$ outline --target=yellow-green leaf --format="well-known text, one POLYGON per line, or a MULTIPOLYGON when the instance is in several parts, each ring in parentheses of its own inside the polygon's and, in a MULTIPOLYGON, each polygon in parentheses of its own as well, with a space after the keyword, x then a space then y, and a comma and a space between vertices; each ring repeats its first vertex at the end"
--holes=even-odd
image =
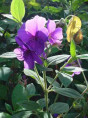
POLYGON ((17 20, 15 21, 21 22, 25 14, 25 7, 23 1, 24 0, 12 0, 11 7, 11 12, 12 16, 17 20))

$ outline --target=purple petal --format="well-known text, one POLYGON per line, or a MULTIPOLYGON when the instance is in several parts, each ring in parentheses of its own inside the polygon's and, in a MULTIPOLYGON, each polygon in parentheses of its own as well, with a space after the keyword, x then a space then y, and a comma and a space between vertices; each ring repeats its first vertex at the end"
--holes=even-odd
POLYGON ((26 46, 18 36, 16 36, 15 39, 19 46, 24 49, 26 50, 28 48, 26 46))
POLYGON ((43 30, 37 32, 36 37, 42 40, 43 40, 43 42, 47 41, 48 39, 48 30, 45 28, 41 29, 43 30))
POLYGON ((34 36, 36 35, 37 27, 37 25, 34 19, 33 19, 26 21, 25 26, 25 31, 28 32, 34 36))
POLYGON ((37 15, 34 17, 34 19, 37 25, 37 31, 39 31, 43 28, 44 28, 45 25, 47 21, 46 20, 44 17, 41 17, 37 15))
POLYGON ((60 40, 56 40, 54 44, 58 45, 59 47, 61 45, 62 41, 60 40))
POLYGON ((55 28, 56 30, 56 25, 54 21, 52 20, 48 20, 47 27, 50 35, 53 31, 54 33, 55 28))
POLYGON ((34 61, 35 61, 40 64, 43 64, 42 60, 39 58, 37 54, 33 52, 32 55, 34 59, 34 61))
POLYGON ((78 75, 82 72, 74 72, 72 75, 73 78, 74 75, 78 75))
POLYGON ((48 39, 51 45, 53 45, 55 43, 53 38, 50 38, 48 39))
POLYGON ((34 67, 34 60, 32 55, 31 52, 25 52, 24 59, 24 68, 29 69, 33 69, 34 67))
POLYGON ((53 117, 56 118, 58 117, 58 114, 53 114, 53 117))
POLYGON ((29 46, 30 50, 34 51, 39 55, 43 53, 44 49, 44 44, 43 40, 39 39, 35 39, 37 40, 31 40, 26 44, 29 46))
POLYGON ((54 40, 61 39, 63 39, 63 35, 62 28, 56 28, 55 31, 51 34, 51 38, 52 36, 54 40))
POLYGON ((32 35, 30 32, 26 31, 26 29, 20 28, 18 31, 18 36, 22 41, 22 42, 26 43, 27 42, 31 39, 32 39, 33 36, 32 35))
POLYGON ((23 61, 24 59, 23 54, 24 56, 24 53, 22 49, 20 48, 16 48, 14 51, 14 52, 16 55, 18 60, 23 61))

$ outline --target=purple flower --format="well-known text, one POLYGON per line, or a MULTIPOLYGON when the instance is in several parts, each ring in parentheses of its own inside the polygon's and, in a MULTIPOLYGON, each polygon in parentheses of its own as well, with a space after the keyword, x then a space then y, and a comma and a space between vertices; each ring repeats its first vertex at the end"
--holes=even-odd
POLYGON ((46 27, 45 29, 46 19, 44 18, 39 16, 35 16, 33 19, 29 20, 26 21, 21 27, 18 31, 17 38, 16 36, 16 41, 20 46, 21 47, 25 46, 22 44, 24 44, 32 51, 37 52, 35 53, 39 55, 42 54, 44 51, 45 43, 48 39, 48 31, 46 27))
POLYGON ((44 18, 39 16, 35 16, 34 18, 25 22, 18 31, 18 33, 15 39, 18 44, 20 47, 21 48, 17 48, 13 51, 16 53, 17 57, 17 59, 21 61, 24 61, 24 68, 33 69, 34 67, 34 63, 35 61, 40 64, 42 64, 42 61, 39 56, 41 56, 44 52, 45 43, 48 39, 48 31, 46 27, 45 29, 46 19, 44 18))
MULTIPOLYGON (((66 67, 74 66, 75 67, 79 67, 79 65, 77 61, 74 61, 74 62, 67 64, 66 67)), ((72 78, 74 75, 78 75, 82 72, 78 71, 73 73, 72 74, 72 78)), ((80 64, 81 62, 81 60, 79 59, 80 64)))
POLYGON ((62 42, 63 35, 62 30, 62 28, 56 28, 56 25, 54 21, 52 20, 48 20, 47 26, 48 32, 48 39, 51 44, 51 45, 56 44, 58 44, 60 47, 60 45, 62 42))
POLYGON ((53 114, 53 118, 57 118, 58 116, 58 114, 53 114))
POLYGON ((13 51, 16 53, 17 57, 18 60, 23 61, 24 61, 24 68, 31 69, 35 68, 34 67, 34 61, 35 61, 40 64, 42 64, 42 61, 35 52, 28 50, 30 49, 24 48, 17 48, 13 51))

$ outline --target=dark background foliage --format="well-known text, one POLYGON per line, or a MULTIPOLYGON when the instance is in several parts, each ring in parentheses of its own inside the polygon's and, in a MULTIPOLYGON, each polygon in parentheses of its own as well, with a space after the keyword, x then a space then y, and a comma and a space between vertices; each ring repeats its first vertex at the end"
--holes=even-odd
MULTIPOLYGON (((60 20, 61 18, 65 18, 69 15, 75 15, 79 17, 82 21, 82 25, 83 41, 78 45, 77 46, 77 54, 79 54, 88 53, 88 0, 24 0, 26 12, 23 22, 24 22, 29 19, 38 14, 39 15, 46 17, 46 19, 60 20)), ((36 85, 37 90, 36 90, 38 94, 41 94, 41 96, 37 96, 30 99, 35 100, 36 100, 43 97, 43 95, 40 87, 36 84, 34 80, 28 77, 24 76, 23 69, 23 63, 20 62, 16 59, 10 59, 0 58, 0 112, 7 112, 5 105, 6 102, 12 106, 11 98, 12 92, 14 88, 18 83, 27 85, 26 84, 26 80, 28 84, 29 83, 34 83, 35 87, 36 85)), ((18 46, 15 41, 15 37, 19 28, 19 24, 12 20, 5 17, 4 14, 10 14, 10 8, 11 0, 0 0, 0 55, 6 52, 10 52, 14 50, 18 46)), ((64 26, 63 29, 64 35, 62 48, 59 50, 56 48, 52 48, 50 55, 61 54, 69 54, 69 44, 66 39, 66 26, 64 26)), ((88 115, 88 114, 85 109, 88 109, 88 106, 86 106, 86 102, 88 105, 88 99, 86 95, 85 96, 85 100, 80 102, 83 106, 81 110, 75 108, 71 110, 77 113, 78 113, 82 111, 82 116, 84 115, 88 115)), ((74 83, 80 84, 84 82, 81 74, 78 76, 74 77, 74 81, 75 82, 70 85, 71 86, 74 88, 74 83)), ((65 97, 60 96, 58 100, 61 101, 68 102, 68 104, 72 104, 73 100, 65 97)), ((88 67, 88 60, 84 61, 82 61, 82 67, 83 67, 87 69, 88 67)), ((50 93, 51 101, 52 102, 54 98, 54 96, 57 94, 53 93, 51 95, 50 93)), ((58 66, 53 67, 53 70, 57 69, 63 64, 56 65, 58 66)), ((53 71, 53 74, 49 73, 48 74, 52 77, 54 77, 54 73, 56 73, 53 71)), ((86 76, 88 79, 88 72, 86 72, 86 76)), ((75 105, 78 103, 74 103, 75 105)))

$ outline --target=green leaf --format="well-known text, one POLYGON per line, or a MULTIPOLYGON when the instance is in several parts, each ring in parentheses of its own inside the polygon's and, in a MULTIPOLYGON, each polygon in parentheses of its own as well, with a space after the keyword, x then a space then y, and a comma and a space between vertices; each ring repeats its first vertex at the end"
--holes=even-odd
POLYGON ((55 92, 62 95, 68 97, 77 99, 75 98, 82 98, 83 97, 80 93, 73 89, 69 88, 52 88, 55 92))
MULTIPOLYGON (((42 98, 37 101, 37 103, 42 107, 40 108, 44 108, 46 105, 45 98, 42 98)), ((50 100, 48 98, 48 104, 50 100)))
POLYGON ((35 0, 33 1, 28 2, 28 7, 32 6, 34 9, 41 9, 41 5, 37 2, 35 0))
POLYGON ((74 40, 71 40, 70 49, 70 53, 73 58, 77 57, 76 56, 76 48, 74 40))
POLYGON ((0 118, 12 118, 9 114, 2 112, 0 114, 0 118))
POLYGON ((78 115, 80 114, 77 113, 69 113, 65 115, 64 118, 74 118, 78 115))
POLYGON ((11 14, 1 14, 5 17, 13 20, 13 18, 11 14))
POLYGON ((0 58, 16 58, 16 54, 13 52, 8 52, 4 53, 1 55, 0 54, 0 58))
POLYGON ((28 97, 27 94, 27 92, 24 86, 23 86, 19 84, 17 84, 13 91, 12 96, 12 102, 14 109, 17 109, 18 107, 17 103, 21 102, 28 99, 26 98, 28 97))
POLYGON ((11 13, 14 18, 19 22, 21 22, 25 14, 25 7, 23 1, 24 0, 12 0, 11 7, 11 13))
POLYGON ((52 6, 45 6, 42 10, 42 12, 47 12, 51 14, 54 14, 54 16, 56 12, 57 13, 61 12, 62 8, 63 7, 57 7, 59 8, 52 6))
POLYGON ((36 73, 37 72, 31 71, 33 70, 24 69, 24 71, 25 75, 29 76, 36 80, 38 84, 42 85, 41 84, 42 81, 43 86, 44 84, 44 79, 40 76, 38 77, 36 73), (41 79, 41 82, 40 81, 41 79))
POLYGON ((26 87, 26 91, 27 89, 28 95, 29 97, 34 96, 36 91, 35 87, 33 83, 30 83, 32 84, 28 84, 26 87))
POLYGON ((65 61, 66 60, 71 56, 69 55, 55 55, 57 56, 48 57, 47 59, 48 65, 55 65, 65 61))
POLYGON ((0 80, 7 81, 8 81, 8 79, 12 72, 10 68, 6 67, 1 67, 0 70, 0 80))
POLYGON ((72 76, 66 73, 60 73, 59 71, 58 75, 59 79, 63 84, 66 88, 67 87, 71 84, 73 80, 72 76))
MULTIPOLYGON (((87 87, 85 85, 79 84, 75 84, 75 85, 80 92, 83 92, 87 87)), ((87 93, 88 95, 88 90, 84 93, 87 93)))
POLYGON ((40 118, 53 118, 51 114, 48 112, 49 113, 45 112, 40 112, 40 118))
POLYGON ((29 118, 27 117, 31 116, 32 112, 30 111, 23 111, 16 113, 14 115, 13 114, 11 118, 29 118))
POLYGON ((6 100, 7 98, 7 89, 9 89, 5 86, 1 84, 0 85, 0 99, 2 99, 6 100))
POLYGON ((53 71, 53 69, 51 68, 47 68, 42 66, 38 64, 36 64, 37 68, 41 71, 53 71))
POLYGON ((13 112, 12 108, 9 104, 5 103, 6 110, 10 113, 13 114, 13 112))
POLYGON ((68 112, 69 108, 69 105, 65 103, 61 102, 56 102, 58 103, 55 103, 49 106, 49 109, 52 114, 56 114, 55 113, 59 114, 63 113, 68 112))
POLYGON ((88 0, 79 0, 81 1, 77 0, 72 0, 72 6, 71 7, 73 11, 77 10, 83 3, 87 1, 88 0))
POLYGON ((53 84, 53 87, 60 87, 60 84, 56 81, 52 82, 54 81, 53 80, 55 79, 52 78, 47 76, 47 80, 49 83, 50 84, 53 82, 52 86, 53 84))
POLYGON ((77 55, 77 58, 82 59, 88 59, 88 54, 84 54, 80 55, 77 55))
POLYGON ((54 2, 60 2, 60 0, 51 0, 54 2))
POLYGON ((78 72, 87 71, 87 69, 84 69, 79 67, 69 66, 70 67, 65 67, 64 66, 63 71, 72 72, 78 72))
POLYGON ((19 102, 19 105, 23 107, 25 110, 34 111, 38 109, 40 109, 40 105, 34 101, 24 101, 22 102, 23 103, 19 102))

